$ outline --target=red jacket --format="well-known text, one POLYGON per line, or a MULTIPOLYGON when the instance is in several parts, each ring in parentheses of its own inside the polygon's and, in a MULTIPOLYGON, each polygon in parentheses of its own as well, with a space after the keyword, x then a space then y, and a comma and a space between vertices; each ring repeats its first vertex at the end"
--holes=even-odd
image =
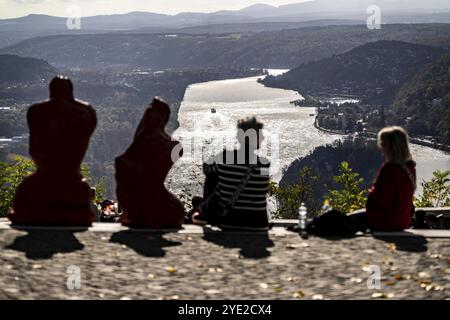
POLYGON ((381 230, 392 231, 408 229, 411 225, 413 212, 414 212, 413 199, 415 188, 416 170, 414 161, 409 161, 404 169, 401 165, 390 163, 384 163, 379 172, 375 183, 369 193, 367 207, 368 218, 370 227, 375 230, 381 230))

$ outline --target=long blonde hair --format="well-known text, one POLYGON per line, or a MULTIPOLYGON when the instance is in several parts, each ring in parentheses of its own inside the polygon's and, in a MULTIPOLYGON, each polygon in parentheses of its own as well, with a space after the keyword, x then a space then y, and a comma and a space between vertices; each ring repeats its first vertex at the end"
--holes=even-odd
POLYGON ((412 161, 412 156, 410 152, 409 144, 409 140, 407 132, 403 128, 396 126, 388 127, 381 130, 378 134, 377 141, 378 145, 383 151, 385 155, 387 161, 393 163, 401 165, 406 171, 413 187, 414 192, 417 188, 416 176, 411 171, 406 164, 408 161, 412 161))
POLYGON ((410 152, 409 144, 409 140, 407 132, 403 128, 396 126, 388 127, 381 130, 378 134, 377 141, 379 146, 384 152, 388 162, 390 162, 404 166, 407 162, 412 160, 412 156, 410 152))

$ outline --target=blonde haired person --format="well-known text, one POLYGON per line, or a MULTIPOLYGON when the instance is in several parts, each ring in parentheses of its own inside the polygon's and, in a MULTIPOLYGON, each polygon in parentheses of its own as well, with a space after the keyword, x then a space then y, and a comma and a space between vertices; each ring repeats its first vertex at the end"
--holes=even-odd
POLYGON ((411 227, 413 212, 414 214, 413 198, 416 188, 416 165, 411 156, 407 132, 401 127, 394 126, 382 129, 378 134, 378 146, 384 157, 385 161, 379 171, 376 181, 370 191, 366 208, 368 225, 370 229, 391 231, 407 229, 411 227))

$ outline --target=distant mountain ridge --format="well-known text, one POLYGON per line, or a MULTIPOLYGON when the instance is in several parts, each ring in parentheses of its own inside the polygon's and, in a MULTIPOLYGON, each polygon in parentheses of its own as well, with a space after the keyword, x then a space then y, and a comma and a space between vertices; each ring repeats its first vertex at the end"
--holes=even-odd
POLYGON ((401 86, 411 79, 423 66, 439 58, 446 50, 436 47, 397 41, 388 41, 384 40, 366 44, 345 53, 297 67, 278 77, 268 77, 262 81, 267 86, 294 90, 307 94, 318 96, 341 95, 347 95, 361 97, 367 102, 374 103, 390 104, 401 86))
POLYGON ((185 12, 174 15, 162 14, 147 12, 132 12, 124 14, 100 15, 82 18, 81 22, 82 26, 80 30, 68 30, 66 26, 66 18, 34 14, 20 18, 0 20, 0 43, 4 43, 4 46, 29 38, 44 35, 88 33, 103 31, 131 30, 145 28, 150 28, 157 30, 177 29, 196 26, 234 23, 289 22, 301 22, 315 20, 357 20, 364 24, 368 16, 366 10, 371 5, 377 5, 383 8, 382 23, 450 23, 450 2, 440 0, 430 0, 425 4, 417 0, 326 0, 315 0, 305 2, 283 5, 277 7, 264 4, 257 4, 238 10, 225 10, 209 13, 185 12))

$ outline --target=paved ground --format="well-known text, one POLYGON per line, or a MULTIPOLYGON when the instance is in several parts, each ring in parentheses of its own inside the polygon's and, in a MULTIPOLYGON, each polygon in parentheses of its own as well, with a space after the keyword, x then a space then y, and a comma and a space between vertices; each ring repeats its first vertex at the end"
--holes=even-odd
POLYGON ((450 239, 431 234, 427 238, 418 236, 400 237, 361 237, 350 239, 331 239, 313 238, 304 241, 296 234, 277 229, 269 234, 226 234, 190 228, 181 233, 133 232, 117 226, 97 225, 94 231, 42 230, 13 230, 0 224, 0 299, 241 299, 423 299, 450 299, 450 239), (81 272, 81 289, 69 290, 66 284, 70 275, 67 271, 70 266, 78 266, 81 272), (370 265, 379 265, 381 273, 381 289, 367 289, 370 265))

